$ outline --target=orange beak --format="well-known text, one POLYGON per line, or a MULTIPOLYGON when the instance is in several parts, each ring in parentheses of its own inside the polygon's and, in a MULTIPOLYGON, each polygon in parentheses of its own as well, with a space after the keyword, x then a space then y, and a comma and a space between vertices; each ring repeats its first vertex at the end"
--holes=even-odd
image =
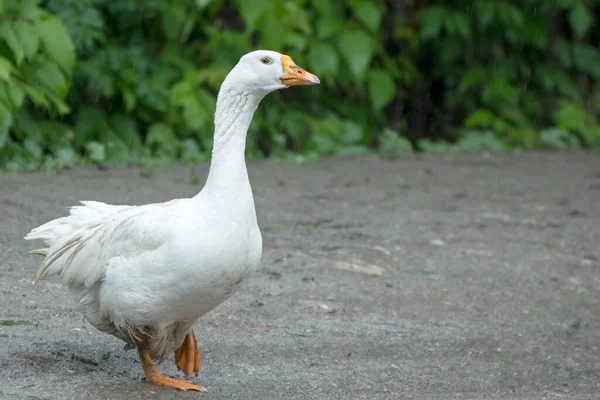
POLYGON ((321 83, 318 77, 299 67, 298 67, 290 57, 284 54, 281 59, 282 65, 284 70, 283 74, 280 78, 282 84, 289 86, 308 85, 315 85, 321 83))

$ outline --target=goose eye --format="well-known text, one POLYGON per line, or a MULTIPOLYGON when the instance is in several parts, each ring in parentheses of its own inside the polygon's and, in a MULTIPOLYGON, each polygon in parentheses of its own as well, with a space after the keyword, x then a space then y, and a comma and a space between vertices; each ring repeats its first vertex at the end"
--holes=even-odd
POLYGON ((267 57, 264 57, 260 59, 260 62, 266 65, 268 65, 272 63, 272 62, 271 58, 267 57))

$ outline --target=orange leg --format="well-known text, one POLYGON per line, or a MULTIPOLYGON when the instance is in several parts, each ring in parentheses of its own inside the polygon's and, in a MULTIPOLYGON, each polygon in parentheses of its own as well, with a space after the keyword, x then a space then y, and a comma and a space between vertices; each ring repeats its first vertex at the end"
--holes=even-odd
POLYGON ((193 331, 190 331, 186 336, 182 344, 175 352, 175 358, 178 369, 183 371, 188 376, 195 374, 197 377, 201 368, 201 354, 197 340, 193 331))
POLYGON ((138 344, 138 351, 144 374, 146 381, 155 385, 169 387, 184 391, 191 390, 195 391, 206 392, 205 388, 184 380, 179 380, 167 377, 161 374, 154 365, 150 356, 148 349, 145 335, 141 335, 143 339, 138 344))

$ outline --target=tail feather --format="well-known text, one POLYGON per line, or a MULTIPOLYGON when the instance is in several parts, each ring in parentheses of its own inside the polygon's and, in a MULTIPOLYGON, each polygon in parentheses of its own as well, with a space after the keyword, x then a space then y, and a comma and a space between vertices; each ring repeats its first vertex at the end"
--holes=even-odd
POLYGON ((45 248, 41 249, 37 249, 29 251, 30 254, 33 254, 45 256, 48 254, 49 249, 45 248))
POLYGON ((54 249, 50 248, 49 253, 40 266, 37 272, 36 277, 36 282, 44 278, 61 272, 65 263, 57 264, 58 268, 51 269, 50 267, 67 252, 79 244, 80 236, 76 236, 72 238, 68 237, 64 244, 62 243, 54 249))
POLYGON ((36 277, 36 282, 46 277, 64 272, 63 267, 70 264, 81 248, 84 237, 94 233, 99 221, 111 214, 133 206, 116 206, 94 201, 80 201, 81 205, 71 207, 68 216, 57 218, 31 230, 23 239, 28 240, 41 240, 48 247, 30 251, 30 253, 40 255, 45 257, 38 270, 36 277), (62 260, 63 255, 68 255, 68 260, 62 260))
POLYGON ((31 230, 24 238, 26 240, 42 240, 46 245, 51 246, 58 240, 73 233, 83 227, 108 215, 127 208, 131 208, 133 206, 119 205, 117 206, 95 201, 80 201, 81 205, 74 206, 69 209, 69 216, 57 218, 31 230))
POLYGON ((62 225, 67 224, 66 219, 68 217, 62 217, 50 221, 38 227, 31 230, 24 238, 26 240, 34 240, 38 239, 43 241, 46 245, 50 246, 56 238, 57 234, 57 229, 62 225))

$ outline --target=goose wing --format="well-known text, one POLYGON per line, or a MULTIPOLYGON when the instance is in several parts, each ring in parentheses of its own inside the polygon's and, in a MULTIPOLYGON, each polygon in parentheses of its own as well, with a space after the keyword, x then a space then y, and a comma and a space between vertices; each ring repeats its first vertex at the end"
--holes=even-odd
POLYGON ((55 275, 60 275, 68 286, 84 285, 90 287, 102 278, 109 263, 115 258, 126 258, 134 257, 156 250, 168 241, 168 224, 172 206, 180 200, 173 200, 169 202, 137 206, 112 205, 91 201, 82 201, 81 205, 72 207, 68 216, 55 219, 34 229, 25 236, 26 240, 41 239, 47 247, 31 251, 44 257, 36 276, 36 281, 55 275))

